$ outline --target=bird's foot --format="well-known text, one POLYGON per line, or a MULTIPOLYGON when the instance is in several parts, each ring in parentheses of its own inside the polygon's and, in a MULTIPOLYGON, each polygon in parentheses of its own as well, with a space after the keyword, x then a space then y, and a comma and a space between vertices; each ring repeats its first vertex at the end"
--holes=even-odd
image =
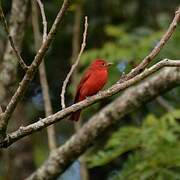
POLYGON ((90 96, 86 96, 86 100, 89 100, 90 98, 90 96))

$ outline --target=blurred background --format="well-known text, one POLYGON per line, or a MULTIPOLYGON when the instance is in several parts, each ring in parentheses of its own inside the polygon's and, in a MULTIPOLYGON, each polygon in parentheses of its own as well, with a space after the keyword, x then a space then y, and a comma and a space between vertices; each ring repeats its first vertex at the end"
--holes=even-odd
MULTIPOLYGON (((110 70, 110 75, 107 88, 116 82, 124 72, 128 72, 132 68, 136 66, 152 49, 156 45, 174 17, 174 13, 180 4, 180 0, 97 0, 75 0, 71 4, 52 44, 45 58, 45 65, 49 87, 49 91, 53 112, 58 112, 61 108, 60 99, 61 87, 71 65, 76 59, 82 39, 82 35, 84 27, 84 17, 88 16, 89 23, 87 41, 87 46, 81 58, 80 63, 68 86, 66 94, 66 106, 72 105, 77 83, 85 69, 95 58, 101 58, 106 60, 115 64, 110 70)), ((171 180, 180 179, 180 126, 178 120, 180 120, 180 88, 176 88, 145 105, 137 111, 130 114, 117 126, 112 128, 102 137, 98 141, 83 157, 84 167, 86 175, 82 175, 80 165, 79 159, 58 179, 63 180, 119 180, 131 180, 148 179, 171 180)), ((43 163, 48 156, 49 152, 46 129, 41 131, 19 141, 8 148, 0 151, 0 180, 16 180, 24 179, 43 163)), ((21 27, 16 28, 15 39, 18 47, 27 64, 31 63, 35 55, 38 46, 36 41, 37 37, 33 28, 33 22, 39 24, 39 34, 42 35, 42 21, 39 9, 35 2, 26 0, 15 0, 9 1, 3 0, 2 5, 4 12, 9 23, 10 28, 14 26, 13 22, 19 23, 21 27), (11 8, 12 2, 17 5, 16 13, 20 15, 21 17, 15 16, 11 17, 11 8), (22 15, 24 12, 24 20, 21 21, 22 15)), ((7 50, 7 36, 1 24, 0 29, 0 91, 1 97, 0 101, 3 109, 16 89, 24 74, 13 54, 7 50), (3 71, 7 76, 1 75, 3 71)), ((42 90, 38 72, 35 77, 18 107, 9 124, 8 133, 16 129, 21 125, 26 125, 34 122, 45 116, 42 90)), ((180 55, 179 51, 180 41, 180 26, 176 31, 170 40, 157 57, 154 63, 164 58, 179 59, 180 55)), ((62 145, 78 128, 72 122, 64 120, 55 124, 56 142, 58 146, 62 145)), ((49 30, 58 11, 62 1, 52 0, 43 0, 44 4, 49 30)), ((86 122, 89 118, 103 107, 116 98, 119 94, 95 104, 83 111, 81 123, 86 122)))

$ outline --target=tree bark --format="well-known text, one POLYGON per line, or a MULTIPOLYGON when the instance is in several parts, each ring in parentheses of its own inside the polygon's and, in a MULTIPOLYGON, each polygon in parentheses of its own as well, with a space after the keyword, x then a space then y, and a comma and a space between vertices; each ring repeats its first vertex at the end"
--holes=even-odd
MULTIPOLYGON (((14 84, 16 80, 16 75, 17 71, 18 61, 14 53, 10 43, 8 40, 7 43, 4 54, 3 60, 1 64, 0 79, 0 104, 4 103, 6 99, 12 92, 6 90, 10 90, 14 91, 14 84)), ((9 30, 12 37, 14 41, 16 47, 21 53, 22 42, 24 37, 25 29, 25 23, 27 11, 28 3, 29 0, 13 0, 12 2, 12 6, 10 15, 9 24, 9 30)))

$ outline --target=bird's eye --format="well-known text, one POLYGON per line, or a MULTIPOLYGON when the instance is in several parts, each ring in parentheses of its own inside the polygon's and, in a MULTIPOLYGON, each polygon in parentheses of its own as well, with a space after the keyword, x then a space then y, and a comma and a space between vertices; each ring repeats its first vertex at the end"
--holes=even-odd
POLYGON ((105 66, 105 63, 102 63, 103 66, 105 66))

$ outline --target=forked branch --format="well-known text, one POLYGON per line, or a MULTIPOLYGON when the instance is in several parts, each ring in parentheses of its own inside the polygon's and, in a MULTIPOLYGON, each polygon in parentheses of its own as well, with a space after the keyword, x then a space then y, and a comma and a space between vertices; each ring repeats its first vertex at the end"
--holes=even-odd
POLYGON ((64 0, 61 8, 58 13, 56 18, 51 28, 50 32, 49 32, 45 41, 41 46, 32 63, 29 67, 24 77, 20 83, 19 87, 18 88, 7 106, 5 111, 2 115, 0 123, 0 138, 1 140, 6 132, 6 131, 9 120, 16 107, 18 103, 21 99, 25 93, 27 89, 29 84, 32 80, 38 68, 44 57, 56 34, 58 30, 58 28, 63 18, 71 0, 64 0))

